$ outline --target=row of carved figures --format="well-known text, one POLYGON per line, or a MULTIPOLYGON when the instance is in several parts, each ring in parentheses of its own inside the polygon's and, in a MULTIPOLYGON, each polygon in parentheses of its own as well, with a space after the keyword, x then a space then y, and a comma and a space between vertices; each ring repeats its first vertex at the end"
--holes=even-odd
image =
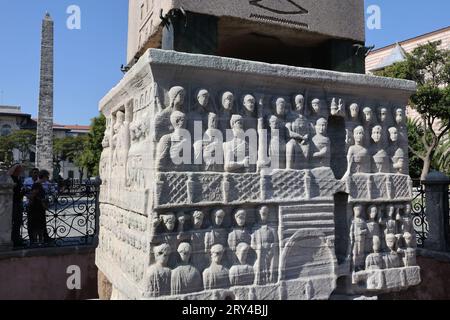
MULTIPOLYGON (((358 104, 350 105, 348 114, 342 99, 333 99, 330 108, 325 108, 319 99, 312 99, 310 112, 306 112, 304 95, 299 94, 294 97, 295 109, 288 111, 286 98, 276 98, 274 112, 270 111, 264 96, 257 101, 252 93, 245 95, 242 100, 243 108, 239 113, 234 106, 234 94, 227 92, 222 95, 222 109, 218 111, 210 107, 210 96, 209 91, 201 88, 196 96, 195 107, 190 110, 184 106, 186 92, 183 87, 174 87, 169 90, 170 105, 156 115, 153 137, 158 142, 156 160, 156 166, 159 171, 178 171, 253 172, 258 169, 268 167, 275 169, 308 169, 318 167, 330 167, 331 141, 327 136, 329 116, 345 118, 346 142, 348 157, 348 174, 359 172, 369 173, 390 172, 404 173, 405 169, 406 146, 407 142, 404 109, 396 108, 394 117, 389 116, 389 109, 385 107, 378 108, 378 118, 372 108, 366 106, 361 113, 358 104)), ((113 146, 112 167, 125 164, 130 141, 146 136, 149 126, 140 118, 133 121, 132 117, 126 116, 127 111, 118 111, 112 117, 112 138, 108 132, 105 136, 104 147, 113 146)))
POLYGON ((351 224, 350 233, 350 240, 353 272, 367 270, 397 268, 405 266, 414 266, 416 263, 416 235, 412 221, 411 210, 411 203, 404 205, 396 206, 392 204, 386 205, 387 217, 384 218, 380 213, 380 208, 375 205, 371 205, 368 210, 368 220, 364 215, 364 206, 360 204, 354 205, 353 210, 354 217, 351 224))
MULTIPOLYGON (((225 211, 221 209, 213 210, 212 215, 213 225, 208 229, 203 229, 203 220, 205 216, 202 211, 194 211, 193 216, 193 230, 186 232, 184 228, 186 217, 184 213, 178 214, 178 232, 174 233, 175 227, 175 214, 161 215, 161 222, 164 226, 166 233, 157 235, 152 242, 155 263, 148 270, 149 290, 150 296, 173 295, 233 286, 261 285, 277 281, 278 238, 276 229, 268 225, 270 209, 264 205, 259 211, 260 223, 253 226, 252 231, 246 228, 247 216, 247 211, 243 209, 236 210, 233 215, 236 226, 230 231, 224 228, 225 211)), ((159 223, 155 222, 155 226, 159 223)))

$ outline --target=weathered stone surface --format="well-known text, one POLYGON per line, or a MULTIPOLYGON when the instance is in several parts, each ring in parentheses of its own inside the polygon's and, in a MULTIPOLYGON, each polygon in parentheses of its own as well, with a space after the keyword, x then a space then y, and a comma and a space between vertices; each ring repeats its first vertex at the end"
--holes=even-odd
POLYGON ((53 172, 53 60, 54 32, 53 34, 54 25, 53 21, 48 13, 47 13, 42 23, 41 56, 40 83, 39 105, 37 125, 36 148, 36 167, 42 170, 47 170, 52 176, 53 172))
POLYGON ((258 1, 244 0, 177 0, 157 1, 131 0, 129 6, 128 62, 132 60, 136 54, 148 41, 158 43, 158 36, 161 26, 160 11, 165 15, 172 9, 182 8, 186 11, 224 18, 233 18, 238 19, 231 24, 229 30, 222 30, 226 32, 237 33, 236 29, 248 27, 248 22, 255 22, 262 27, 267 26, 272 27, 277 26, 279 32, 285 32, 289 29, 295 30, 297 34, 287 33, 291 37, 305 37, 302 34, 318 37, 319 35, 331 38, 341 38, 364 42, 365 38, 364 21, 364 0, 262 0, 258 1))
POLYGON ((144 299, 328 299, 341 283, 347 284, 341 291, 351 294, 368 295, 406 288, 420 282, 419 268, 415 267, 415 237, 409 218, 411 191, 406 154, 400 157, 396 150, 406 150, 407 142, 397 136, 406 135, 403 113, 408 98, 415 89, 413 82, 384 78, 275 65, 201 55, 186 54, 153 49, 148 51, 100 103, 100 109, 107 119, 107 129, 100 168, 102 177, 100 231, 96 262, 99 268, 113 284, 113 298, 144 299))

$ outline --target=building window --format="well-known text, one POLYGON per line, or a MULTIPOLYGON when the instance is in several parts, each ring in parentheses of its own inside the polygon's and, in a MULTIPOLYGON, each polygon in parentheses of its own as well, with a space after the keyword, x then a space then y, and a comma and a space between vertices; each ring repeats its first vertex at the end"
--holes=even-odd
POLYGON ((70 170, 68 172, 68 178, 70 179, 74 179, 74 171, 70 170))
POLYGON ((10 125, 6 124, 2 126, 0 132, 1 136, 6 136, 10 135, 12 131, 12 127, 10 125))

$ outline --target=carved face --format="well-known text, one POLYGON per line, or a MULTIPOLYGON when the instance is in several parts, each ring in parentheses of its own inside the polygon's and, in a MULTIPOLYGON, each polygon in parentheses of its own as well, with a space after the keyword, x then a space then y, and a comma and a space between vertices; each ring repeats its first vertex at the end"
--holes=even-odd
POLYGON ((251 95, 246 95, 244 98, 244 106, 247 111, 251 113, 254 112, 255 108, 255 98, 251 95))
POLYGON ((159 246, 154 248, 154 253, 156 262, 164 266, 167 264, 170 252, 170 246, 166 244, 159 246))
POLYGON ((381 108, 380 111, 379 115, 380 121, 381 122, 386 122, 387 118, 387 116, 388 112, 386 108, 381 108))
POLYGON ((370 209, 370 218, 374 220, 377 218, 378 210, 376 206, 371 206, 370 209))
POLYGON ((235 215, 235 219, 237 226, 242 227, 244 227, 246 222, 246 212, 243 210, 239 210, 235 215))
POLYGON ((217 118, 216 114, 211 114, 213 113, 209 114, 208 119, 208 129, 217 129, 217 118))
POLYGON ((242 118, 237 118, 233 120, 232 120, 231 124, 231 128, 234 130, 242 131, 243 129, 243 123, 242 118))
POLYGON ((214 263, 219 264, 221 263, 224 251, 224 249, 222 245, 218 244, 219 245, 214 245, 211 249, 211 261, 214 263))
POLYGON ((168 214, 164 216, 163 217, 163 221, 164 225, 167 230, 167 231, 171 232, 173 231, 175 227, 175 223, 176 219, 174 214, 168 214))
POLYGON ((375 126, 372 130, 372 138, 375 143, 379 143, 381 140, 382 133, 382 129, 381 126, 375 126))
POLYGON ((412 211, 412 207, 410 203, 409 203, 405 205, 405 214, 409 216, 410 215, 412 211))
POLYGON ((195 229, 199 229, 201 228, 203 224, 204 216, 203 212, 199 211, 198 211, 194 213, 193 217, 193 221, 194 227, 195 229))
POLYGON ((392 234, 388 234, 386 237, 386 242, 387 246, 390 250, 394 250, 396 242, 396 237, 392 234))
POLYGON ((396 120, 397 124, 402 124, 404 119, 404 114, 403 109, 400 108, 396 110, 396 120))
POLYGON ((170 119, 173 127, 176 129, 180 129, 185 128, 186 123, 185 122, 185 117, 184 113, 183 113, 176 111, 174 112, 173 112, 170 119))
POLYGON ((393 205, 389 205, 387 206, 388 216, 389 218, 393 218, 395 211, 395 207, 393 205))
POLYGON ((201 89, 203 90, 200 90, 197 96, 197 100, 200 106, 204 107, 204 108, 208 105, 209 101, 209 97, 210 97, 209 93, 207 90, 201 89))
POLYGON ((222 99, 222 104, 223 108, 227 111, 231 111, 234 103, 234 96, 231 92, 227 92, 223 94, 222 99))
POLYGON ((262 223, 266 223, 268 219, 269 215, 270 212, 268 207, 266 206, 265 206, 261 208, 259 212, 260 218, 262 223))
POLYGON ((356 119, 357 117, 358 119, 359 113, 359 108, 358 104, 355 104, 355 103, 350 106, 350 113, 351 117, 356 119))
POLYGON ((286 103, 285 99, 281 98, 278 98, 276 102, 276 111, 278 116, 284 116, 286 112, 286 103))
POLYGON ((404 239, 407 247, 410 248, 414 247, 414 240, 413 236, 409 233, 408 232, 404 234, 404 239))
POLYGON ((320 112, 320 100, 316 99, 315 98, 312 102, 312 108, 314 112, 314 113, 319 114, 320 112))
POLYGON ((179 245, 178 252, 179 254, 182 262, 184 263, 188 263, 190 259, 192 250, 191 247, 192 246, 188 243, 182 243, 179 245))
POLYGON ((298 112, 302 112, 304 107, 304 96, 302 95, 297 95, 295 98, 295 103, 296 109, 298 112))
POLYGON ((327 121, 323 118, 322 118, 318 120, 316 124, 316 131, 318 134, 325 135, 325 134, 327 130, 327 121))
POLYGON ((280 129, 279 128, 279 122, 277 117, 276 116, 272 116, 269 120, 269 125, 272 130, 280 129))
POLYGON ((333 99, 331 106, 331 114, 332 116, 336 116, 338 112, 338 106, 335 99, 333 99))
POLYGON ((178 224, 182 226, 186 223, 187 218, 185 214, 183 212, 179 212, 177 216, 178 224))
POLYGON ((371 123, 373 118, 373 113, 371 108, 366 108, 363 110, 364 118, 365 122, 367 123, 371 123))
POLYGON ((398 132, 397 128, 394 127, 389 129, 390 136, 390 140, 393 142, 397 142, 398 140, 398 132))
POLYGON ((354 139, 356 143, 361 144, 363 142, 364 138, 364 128, 362 127, 357 127, 354 131, 354 139))
POLYGON ((225 212, 222 210, 217 210, 214 214, 214 222, 216 226, 221 226, 223 223, 225 215, 225 212))
POLYGON ((181 109, 181 108, 184 104, 185 94, 186 93, 182 90, 175 96, 173 104, 176 109, 181 109))
POLYGON ((355 218, 361 218, 362 212, 362 206, 360 205, 355 205, 353 209, 355 218))

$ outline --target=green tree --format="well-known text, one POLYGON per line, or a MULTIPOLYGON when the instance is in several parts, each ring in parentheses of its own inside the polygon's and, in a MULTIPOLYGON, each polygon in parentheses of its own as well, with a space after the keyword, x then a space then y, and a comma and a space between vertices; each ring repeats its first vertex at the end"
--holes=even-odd
POLYGON ((18 130, 11 133, 10 138, 14 146, 14 149, 17 149, 19 152, 19 157, 18 162, 23 163, 27 165, 31 165, 29 163, 29 159, 30 149, 36 145, 36 132, 29 130, 18 130))
POLYGON ((87 169, 89 177, 99 175, 99 165, 102 151, 103 151, 102 143, 104 135, 106 128, 106 119, 102 113, 99 116, 91 120, 91 128, 86 140, 84 150, 80 160, 83 166, 87 169))
POLYGON ((55 138, 53 143, 54 161, 55 172, 60 172, 61 166, 61 161, 68 161, 73 163, 79 168, 80 172, 80 177, 82 177, 83 171, 83 167, 81 162, 81 158, 84 151, 84 146, 86 142, 87 138, 86 136, 69 136, 62 138, 55 138))
POLYGON ((9 168, 13 163, 13 154, 14 144, 10 136, 0 136, 0 167, 2 167, 9 168))
POLYGON ((433 162, 437 165, 437 169, 442 169, 442 164, 435 158, 438 148, 447 137, 450 130, 450 88, 448 85, 450 81, 450 50, 439 50, 440 41, 438 42, 431 42, 418 47, 410 54, 408 54, 405 61, 397 63, 377 73, 378 75, 397 78, 412 80, 416 82, 418 86, 417 92, 411 97, 410 102, 411 107, 418 111, 420 115, 420 121, 415 122, 418 133, 420 136, 419 143, 415 146, 411 144, 410 149, 412 154, 423 162, 421 177, 423 180, 432 168, 433 162))

